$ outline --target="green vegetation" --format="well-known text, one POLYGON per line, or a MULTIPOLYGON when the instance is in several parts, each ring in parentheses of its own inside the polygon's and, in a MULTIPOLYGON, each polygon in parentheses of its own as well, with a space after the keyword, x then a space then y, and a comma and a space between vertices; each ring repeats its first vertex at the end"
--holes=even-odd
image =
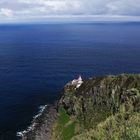
POLYGON ((55 139, 60 140, 69 140, 74 136, 75 130, 75 123, 71 120, 69 115, 68 115, 63 107, 60 107, 59 110, 59 116, 57 122, 57 124, 55 130, 55 134, 57 134, 57 135, 56 137, 54 134, 53 139, 57 140, 55 139))
POLYGON ((121 115, 123 114, 117 114, 114 116, 110 116, 110 117, 106 119, 106 121, 99 123, 96 128, 86 132, 84 132, 81 134, 73 137, 72 140, 140 140, 140 114, 136 113, 132 115, 128 114, 121 115), (125 118, 126 116, 128 117, 127 119, 125 118))
POLYGON ((68 123, 70 118, 69 117, 69 116, 66 112, 62 106, 60 109, 59 107, 59 114, 58 123, 61 124, 62 128, 66 123, 68 123))
POLYGON ((59 116, 54 129, 53 134, 53 140, 140 140, 140 75, 129 75, 123 74, 116 76, 110 76, 94 78, 84 81, 84 82, 79 89, 74 89, 76 88, 69 84, 65 86, 63 95, 59 103, 59 108, 58 112, 59 116))

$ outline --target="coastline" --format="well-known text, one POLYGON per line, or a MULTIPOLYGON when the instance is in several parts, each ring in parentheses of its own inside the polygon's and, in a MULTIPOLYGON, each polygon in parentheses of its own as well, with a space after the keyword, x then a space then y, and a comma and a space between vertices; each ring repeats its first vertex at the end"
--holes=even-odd
POLYGON ((45 106, 41 108, 40 114, 36 115, 33 120, 31 126, 28 127, 27 131, 20 132, 16 133, 20 135, 17 136, 21 136, 21 140, 60 140, 64 139, 71 140, 85 140, 88 138, 90 140, 94 137, 97 139, 103 139, 109 138, 110 140, 115 138, 120 140, 123 132, 124 139, 128 136, 131 140, 134 136, 136 138, 140 137, 136 134, 132 135, 128 132, 133 131, 131 132, 135 133, 135 129, 139 134, 140 130, 139 128, 140 124, 139 116, 140 86, 140 74, 121 74, 119 75, 111 75, 99 77, 94 77, 83 81, 82 78, 74 80, 74 82, 71 81, 64 86, 63 92, 62 96, 58 102, 53 105, 45 106), (133 127, 127 130, 127 136, 124 128, 127 127, 129 128, 131 126, 133 127), (81 83, 80 87, 77 87, 78 84, 81 83), (109 130, 114 129, 114 132, 109 130), (100 134, 104 131, 103 135, 100 134), (115 132, 115 137, 113 136, 115 132))
POLYGON ((51 131, 53 128, 53 124, 54 124, 57 117, 57 104, 52 104, 54 105, 45 105, 40 107, 40 110, 38 114, 34 116, 30 126, 26 127, 28 128, 23 131, 19 132, 17 132, 17 137, 20 137, 20 140, 31 140, 29 139, 36 140, 40 140, 44 139, 49 140, 52 131, 51 131))

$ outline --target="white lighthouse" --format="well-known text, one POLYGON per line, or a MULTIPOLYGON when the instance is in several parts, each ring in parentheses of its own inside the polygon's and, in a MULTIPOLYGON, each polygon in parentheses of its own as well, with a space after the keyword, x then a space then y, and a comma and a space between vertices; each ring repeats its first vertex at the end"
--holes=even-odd
POLYGON ((72 85, 75 85, 77 89, 78 88, 79 88, 83 82, 81 75, 80 74, 78 79, 74 79, 72 82, 72 85))

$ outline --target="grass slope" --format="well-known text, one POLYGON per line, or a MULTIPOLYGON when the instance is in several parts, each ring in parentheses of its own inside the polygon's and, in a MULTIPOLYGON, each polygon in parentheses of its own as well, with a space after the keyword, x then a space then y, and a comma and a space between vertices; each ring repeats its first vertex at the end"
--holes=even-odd
POLYGON ((60 107, 59 110, 59 116, 57 120, 53 135, 52 137, 54 137, 51 139, 57 140, 55 139, 60 140, 69 140, 74 136, 75 130, 75 122, 74 122, 71 120, 69 115, 68 115, 63 107, 60 107))

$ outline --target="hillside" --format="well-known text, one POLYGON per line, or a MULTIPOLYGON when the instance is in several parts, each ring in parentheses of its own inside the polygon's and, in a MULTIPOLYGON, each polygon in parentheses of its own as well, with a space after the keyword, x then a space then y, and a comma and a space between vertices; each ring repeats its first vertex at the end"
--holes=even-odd
POLYGON ((44 110, 41 116, 33 121, 31 126, 32 130, 26 133, 22 133, 22 140, 140 140, 140 74, 133 75, 121 74, 123 75, 114 76, 94 77, 83 81, 82 85, 76 89, 76 85, 72 84, 74 82, 69 82, 64 88, 61 97, 56 106, 51 107, 44 110))
POLYGON ((95 77, 84 81, 82 85, 77 89, 70 82, 65 86, 62 97, 59 102, 58 107, 58 117, 55 123, 53 128, 51 140, 139 140, 140 138, 140 75, 131 75, 124 74, 116 76, 95 77))

